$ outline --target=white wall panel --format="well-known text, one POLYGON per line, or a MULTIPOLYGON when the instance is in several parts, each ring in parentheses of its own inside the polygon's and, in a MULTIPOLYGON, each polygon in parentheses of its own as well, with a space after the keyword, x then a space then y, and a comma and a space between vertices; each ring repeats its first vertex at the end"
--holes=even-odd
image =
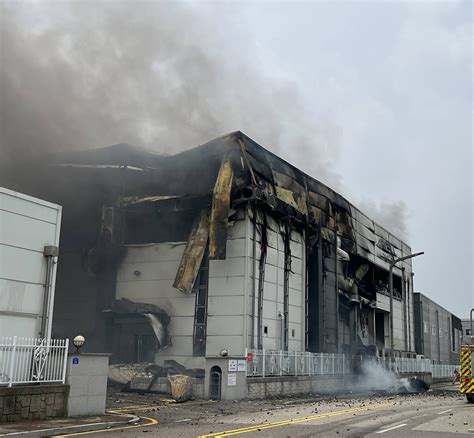
POLYGON ((39 330, 39 324, 40 318, 35 318, 18 316, 6 315, 0 315, 0 336, 11 337, 15 336, 22 337, 36 337, 39 330))
POLYGON ((36 314, 40 314, 43 304, 43 298, 44 286, 16 281, 6 280, 0 279, 0 308, 2 311, 13 312, 19 312, 36 314))
POLYGON ((207 336, 227 336, 238 335, 243 336, 244 324, 244 318, 241 314, 237 316, 218 316, 208 317, 207 328, 207 336))
POLYGON ((55 242, 56 230, 56 224, 46 222, 29 217, 23 216, 6 211, 2 211, 1 217, 0 236, 0 244, 4 244, 31 250, 43 253, 44 247, 45 246, 55 242))
POLYGON ((244 315, 244 296, 230 296, 212 297, 211 295, 208 299, 208 320, 211 316, 234 315, 244 315))
POLYGON ((0 245, 0 278, 25 282, 40 284, 45 284, 46 264, 42 254, 29 250, 8 246, 0 245))

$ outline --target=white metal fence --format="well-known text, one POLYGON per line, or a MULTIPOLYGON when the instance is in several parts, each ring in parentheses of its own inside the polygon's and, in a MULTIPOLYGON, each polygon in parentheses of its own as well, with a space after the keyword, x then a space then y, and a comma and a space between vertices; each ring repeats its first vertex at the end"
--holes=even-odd
POLYGON ((8 337, 0 337, 0 385, 6 385, 10 387, 15 384, 65 382, 67 359, 69 340, 51 339, 50 340, 34 338, 8 337))
POLYGON ((247 364, 247 376, 296 376, 338 375, 351 374, 364 363, 374 363, 386 369, 401 373, 432 373, 433 378, 443 378, 452 377, 458 366, 454 365, 434 365, 430 359, 395 358, 393 365, 391 358, 366 357, 343 354, 301 352, 291 351, 247 350, 247 364))

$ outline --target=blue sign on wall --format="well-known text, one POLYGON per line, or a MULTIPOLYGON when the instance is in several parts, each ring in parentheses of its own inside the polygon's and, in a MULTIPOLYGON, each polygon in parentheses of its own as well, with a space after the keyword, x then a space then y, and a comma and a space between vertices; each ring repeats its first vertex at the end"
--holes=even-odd
POLYGON ((77 357, 73 357, 72 362, 73 365, 75 365, 79 364, 79 358, 77 357))

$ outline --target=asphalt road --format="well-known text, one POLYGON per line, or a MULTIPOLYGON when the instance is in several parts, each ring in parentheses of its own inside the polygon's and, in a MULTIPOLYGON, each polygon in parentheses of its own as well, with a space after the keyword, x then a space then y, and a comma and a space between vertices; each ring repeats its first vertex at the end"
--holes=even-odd
POLYGON ((420 395, 380 396, 322 399, 292 399, 270 401, 236 402, 189 402, 181 404, 170 403, 165 400, 141 399, 123 399, 120 404, 113 407, 114 412, 133 413, 141 417, 141 423, 130 427, 106 431, 67 435, 72 436, 85 435, 103 437, 204 437, 208 438, 222 436, 263 437, 365 437, 445 437, 474 436, 474 405, 466 403, 466 399, 453 392, 436 390, 420 395))

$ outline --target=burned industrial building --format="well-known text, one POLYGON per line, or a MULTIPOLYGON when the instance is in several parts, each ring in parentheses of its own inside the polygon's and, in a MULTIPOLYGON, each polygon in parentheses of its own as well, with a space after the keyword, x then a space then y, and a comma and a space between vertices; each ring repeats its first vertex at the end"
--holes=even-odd
MULTIPOLYGON (((390 353, 389 265, 393 260, 411 254, 410 247, 368 217, 338 193, 262 147, 241 132, 234 132, 174 156, 161 156, 124 144, 88 151, 54 154, 40 161, 18 163, 2 171, 1 185, 55 202, 63 206, 63 215, 52 336, 70 338, 79 333, 86 337, 85 351, 110 351, 112 363, 151 362, 161 365, 172 359, 187 369, 203 369, 224 351, 230 356, 243 357, 248 349, 341 353, 386 356, 390 353)), ((413 306, 413 273, 410 259, 393 267, 393 345, 398 357, 412 357, 415 352, 413 306)))

